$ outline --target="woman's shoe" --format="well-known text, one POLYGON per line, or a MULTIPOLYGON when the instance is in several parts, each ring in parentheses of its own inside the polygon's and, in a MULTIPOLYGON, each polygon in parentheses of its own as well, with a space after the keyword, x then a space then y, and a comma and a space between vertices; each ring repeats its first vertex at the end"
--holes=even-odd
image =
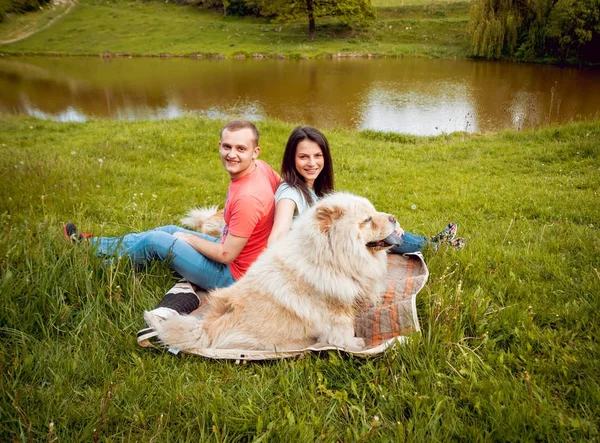
POLYGON ((448 242, 449 246, 459 250, 465 247, 466 245, 466 243, 464 239, 460 238, 455 238, 457 239, 453 239, 448 242))
POLYGON ((454 239, 456 235, 458 227, 456 223, 450 222, 441 232, 434 236, 430 237, 430 242, 435 243, 443 243, 448 242, 454 239))

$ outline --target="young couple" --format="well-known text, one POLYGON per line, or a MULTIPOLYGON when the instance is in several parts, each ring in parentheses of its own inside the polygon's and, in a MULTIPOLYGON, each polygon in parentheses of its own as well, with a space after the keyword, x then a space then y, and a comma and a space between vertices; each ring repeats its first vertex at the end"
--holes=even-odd
MULTIPOLYGON (((327 138, 319 131, 309 126, 295 128, 288 139, 282 162, 281 177, 266 163, 258 159, 260 151, 258 130, 252 123, 245 120, 232 120, 222 128, 219 149, 221 160, 231 180, 226 199, 224 215, 226 226, 221 240, 193 231, 171 225, 144 232, 127 234, 121 237, 96 237, 79 232, 71 222, 64 225, 64 234, 71 241, 78 242, 86 238, 95 248, 100 256, 129 256, 134 263, 146 263, 153 259, 167 260, 171 268, 188 281, 207 290, 229 286, 242 277, 266 246, 284 237, 291 227, 293 219, 324 195, 334 190, 333 167, 327 138)), ((441 233, 429 239, 405 232, 402 236, 402 244, 391 251, 398 254, 421 251, 428 243, 435 247, 444 241, 457 248, 464 246, 462 239, 454 239, 457 225, 450 223, 441 233)))

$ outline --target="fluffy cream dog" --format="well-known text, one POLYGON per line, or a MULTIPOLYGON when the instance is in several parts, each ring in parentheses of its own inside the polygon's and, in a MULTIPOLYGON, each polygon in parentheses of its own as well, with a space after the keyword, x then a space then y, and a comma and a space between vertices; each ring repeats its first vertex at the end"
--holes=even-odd
POLYGON ((183 350, 208 348, 270 350, 294 350, 304 348, 315 343, 324 343, 351 350, 364 348, 364 340, 354 337, 354 321, 357 310, 378 303, 387 269, 387 254, 390 238, 396 238, 393 233, 401 230, 394 216, 376 211, 367 199, 346 193, 336 193, 323 199, 302 214, 286 237, 265 251, 242 278, 231 287, 216 290, 208 295, 209 307, 202 318, 175 314, 163 317, 150 311, 145 313, 145 321, 157 331, 159 339, 165 344, 183 350))
POLYGON ((224 209, 219 210, 217 206, 210 206, 212 207, 199 208, 195 208, 188 211, 187 215, 188 216, 180 220, 181 224, 186 227, 197 230, 199 232, 217 238, 222 237, 223 230, 225 226, 224 217, 224 209))

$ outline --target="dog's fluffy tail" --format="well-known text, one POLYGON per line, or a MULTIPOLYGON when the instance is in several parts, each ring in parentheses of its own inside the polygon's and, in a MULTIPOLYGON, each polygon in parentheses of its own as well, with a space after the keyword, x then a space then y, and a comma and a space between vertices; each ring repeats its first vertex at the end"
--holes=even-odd
POLYGON ((192 209, 186 213, 187 217, 181 219, 181 224, 185 226, 199 231, 204 223, 211 217, 215 215, 218 211, 218 206, 212 206, 210 207, 200 208, 196 208, 192 209))
POLYGON ((168 346, 183 350, 202 349, 210 346, 210 339, 203 328, 203 321, 194 315, 183 315, 179 314, 174 311, 168 316, 161 315, 155 311, 145 311, 144 318, 148 325, 157 331, 159 340, 164 344, 168 346))

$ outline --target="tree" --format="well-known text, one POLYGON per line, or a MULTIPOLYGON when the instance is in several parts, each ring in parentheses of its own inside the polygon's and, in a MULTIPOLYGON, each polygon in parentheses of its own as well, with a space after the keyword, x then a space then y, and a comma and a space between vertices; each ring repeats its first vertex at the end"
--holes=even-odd
POLYGON ((575 59, 580 59, 591 62, 600 63, 600 18, 600 0, 559 0, 550 15, 548 28, 546 34, 550 48, 555 55, 564 60, 575 59))
POLYGON ((564 61, 596 63, 600 62, 600 55, 597 49, 600 42, 600 0, 475 0, 471 6, 470 19, 468 30, 470 34, 472 54, 479 57, 494 58, 507 57, 525 60, 531 60, 548 57, 557 58, 564 61))
POLYGON ((329 16, 338 17, 343 24, 354 27, 366 24, 375 18, 375 10, 372 6, 369 0, 245 0, 250 9, 259 10, 261 15, 274 18, 280 21, 287 22, 298 20, 300 18, 306 18, 308 21, 308 35, 310 40, 316 39, 316 19, 329 16))

